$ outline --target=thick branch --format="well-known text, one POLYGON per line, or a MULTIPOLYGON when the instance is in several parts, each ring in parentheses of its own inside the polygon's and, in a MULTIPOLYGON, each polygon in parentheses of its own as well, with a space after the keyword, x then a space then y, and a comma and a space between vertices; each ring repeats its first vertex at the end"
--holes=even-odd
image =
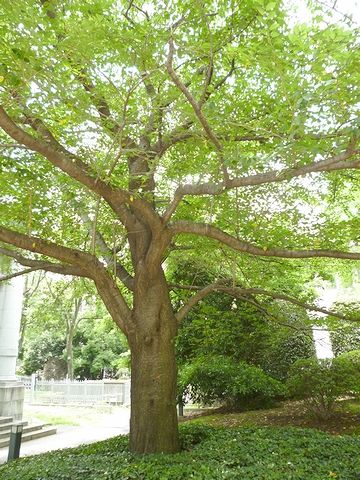
POLYGON ((197 304, 204 298, 211 293, 215 292, 216 291, 215 284, 211 284, 201 289, 191 297, 187 303, 182 306, 176 314, 176 318, 179 323, 183 320, 193 307, 197 304))
POLYGON ((97 289, 112 317, 125 334, 126 334, 131 323, 131 312, 128 306, 120 292, 114 280, 109 276, 101 262, 94 256, 88 253, 50 243, 36 237, 32 237, 0 227, 0 241, 13 245, 19 248, 51 257, 79 268, 86 274, 82 275, 90 278, 95 282, 97 289))
MULTIPOLYGON (((82 251, 61 246, 53 243, 47 242, 40 238, 29 236, 1 227, 0 228, 0 241, 13 245, 19 248, 44 255, 81 268, 91 279, 93 270, 100 262, 93 256, 82 251)), ((28 266, 36 266, 34 265, 30 265, 28 260, 28 266)))
MULTIPOLYGON (((343 314, 332 311, 304 302, 302 302, 294 298, 287 295, 256 288, 229 287, 220 283, 214 283, 203 288, 201 287, 191 286, 190 290, 198 290, 182 308, 177 313, 176 317, 179 322, 188 314, 192 307, 198 303, 210 293, 219 292, 225 293, 236 298, 245 298, 248 296, 257 296, 255 295, 268 296, 277 300, 282 300, 308 310, 332 316, 341 319, 349 321, 349 318, 343 314)), ((177 287, 188 289, 187 286, 179 286, 177 287)))
MULTIPOLYGON (((36 260, 25 257, 18 252, 6 248, 0 247, 0 254, 11 257, 17 261, 21 265, 25 266, 30 267, 29 271, 33 271, 40 270, 49 271, 53 273, 82 277, 88 277, 87 273, 79 267, 77 266, 66 264, 60 264, 54 263, 47 261, 36 260)), ((30 273, 25 270, 20 274, 30 273)))
POLYGON ((131 203, 132 208, 139 210, 151 225, 155 222, 159 224, 159 218, 146 201, 132 197, 129 192, 122 189, 112 187, 100 179, 93 177, 89 167, 84 162, 61 147, 48 130, 44 132, 47 138, 47 142, 34 138, 15 124, 0 105, 0 127, 12 138, 30 149, 39 153, 49 160, 53 165, 59 168, 70 176, 70 177, 84 185, 94 192, 103 197, 110 206, 119 217, 126 227, 134 226, 134 220, 131 214, 125 205, 131 203))
POLYGON ((124 202, 128 200, 128 196, 127 192, 120 190, 115 191, 109 186, 100 180, 92 177, 89 171, 89 167, 82 161, 71 154, 67 155, 62 148, 58 150, 54 148, 57 143, 54 138, 51 141, 48 132, 47 137, 48 142, 42 141, 33 137, 16 125, 0 105, 0 127, 12 138, 31 150, 39 153, 49 160, 55 166, 59 168, 71 177, 95 192, 107 199, 112 203, 115 203, 114 198, 115 194, 120 201, 124 202))
POLYGON ((335 250, 318 249, 300 250, 293 250, 278 248, 262 248, 245 241, 240 240, 209 224, 203 223, 198 223, 184 220, 180 220, 171 225, 169 228, 173 235, 182 234, 190 234, 207 237, 215 240, 237 251, 257 256, 289 258, 307 258, 322 257, 343 259, 356 260, 360 260, 360 253, 354 252, 347 252, 335 250))
POLYGON ((360 153, 360 150, 355 149, 355 142, 352 138, 347 149, 339 154, 330 157, 304 166, 295 166, 281 171, 273 170, 265 173, 229 179, 228 181, 218 183, 210 182, 195 184, 187 184, 179 187, 176 191, 173 200, 169 205, 163 217, 165 222, 169 221, 183 197, 187 195, 209 195, 213 196, 220 195, 230 189, 241 187, 281 182, 293 178, 303 176, 310 173, 321 172, 329 172, 338 170, 353 169, 360 169, 360 159, 349 161, 348 159, 360 153))

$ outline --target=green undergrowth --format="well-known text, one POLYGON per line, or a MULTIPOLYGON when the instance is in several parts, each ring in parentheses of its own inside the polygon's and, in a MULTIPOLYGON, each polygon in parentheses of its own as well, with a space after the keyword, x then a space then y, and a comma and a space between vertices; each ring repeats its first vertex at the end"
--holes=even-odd
POLYGON ((151 480, 185 480, 189 479, 208 480, 236 479, 243 480, 324 480, 328 479, 347 480, 360 480, 360 438, 355 436, 332 436, 312 429, 278 428, 216 428, 198 424, 181 425, 182 452, 174 455, 133 455, 128 452, 128 436, 121 436, 89 445, 20 459, 0 467, 0 480, 128 480, 132 479, 151 480))

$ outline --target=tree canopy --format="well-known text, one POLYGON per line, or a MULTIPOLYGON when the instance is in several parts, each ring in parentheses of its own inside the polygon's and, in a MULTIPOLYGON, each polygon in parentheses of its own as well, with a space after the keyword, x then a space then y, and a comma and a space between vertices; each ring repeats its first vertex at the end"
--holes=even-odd
POLYGON ((132 403, 131 442, 133 451, 177 451, 175 410, 175 365, 173 344, 178 324, 205 295, 215 291, 248 299, 267 296, 303 303, 304 298, 290 298, 288 287, 298 268, 306 268, 310 277, 323 258, 359 261, 359 99, 359 50, 357 32, 348 16, 335 23, 331 9, 315 1, 309 4, 309 22, 297 23, 283 2, 258 0, 239 2, 233 0, 156 2, 99 0, 93 2, 41 0, 3 3, 0 8, 1 59, 0 82, 1 215, 0 252, 15 259, 27 269, 40 269, 92 279, 110 314, 128 338, 132 354, 132 403), (175 255, 177 260, 201 258, 218 267, 218 280, 206 286, 190 285, 195 293, 176 313, 170 299, 166 265, 175 255), (233 282, 221 281, 225 269, 233 271, 233 282))

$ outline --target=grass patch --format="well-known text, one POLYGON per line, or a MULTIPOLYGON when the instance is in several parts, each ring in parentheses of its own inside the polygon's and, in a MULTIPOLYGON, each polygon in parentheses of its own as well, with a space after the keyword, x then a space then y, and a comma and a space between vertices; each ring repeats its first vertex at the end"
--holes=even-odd
POLYGON ((70 417, 55 415, 38 413, 36 416, 36 419, 42 422, 47 424, 58 425, 60 425, 79 426, 80 424, 78 421, 70 417))
POLYGON ((50 423, 54 425, 63 425, 80 426, 89 425, 93 426, 98 424, 111 415, 111 409, 108 407, 91 407, 67 406, 45 405, 32 405, 26 404, 24 410, 24 419, 37 423, 38 422, 50 423))
POLYGON ((332 436, 316 430, 288 428, 217 428, 192 423, 181 425, 182 452, 175 455, 159 455, 137 456, 129 453, 127 436, 120 436, 94 444, 21 459, 0 467, 0 480, 121 480, 186 480, 190 479, 207 480, 239 479, 244 480, 360 480, 360 438, 353 436, 332 436))

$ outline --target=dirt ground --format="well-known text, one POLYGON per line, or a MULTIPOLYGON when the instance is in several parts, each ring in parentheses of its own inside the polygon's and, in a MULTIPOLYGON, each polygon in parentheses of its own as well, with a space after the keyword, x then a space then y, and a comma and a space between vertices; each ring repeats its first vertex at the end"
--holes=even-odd
POLYGON ((213 409, 201 412, 197 411, 188 414, 183 421, 194 420, 216 426, 238 427, 239 426, 292 426, 306 428, 315 428, 335 435, 348 434, 360 434, 360 400, 351 399, 339 402, 335 412, 329 419, 320 421, 309 414, 302 402, 285 402, 273 408, 264 410, 256 410, 236 413, 225 411, 221 409, 213 409))

